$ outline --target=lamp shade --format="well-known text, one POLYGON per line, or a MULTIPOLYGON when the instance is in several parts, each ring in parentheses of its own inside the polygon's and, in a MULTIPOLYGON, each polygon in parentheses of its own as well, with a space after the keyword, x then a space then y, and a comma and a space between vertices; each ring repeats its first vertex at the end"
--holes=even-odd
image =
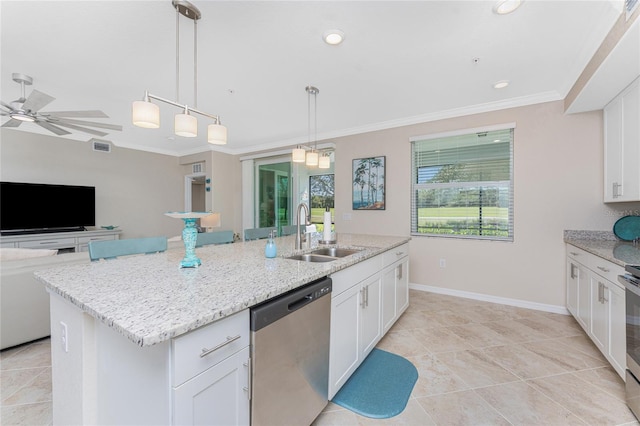
POLYGON ((134 101, 132 104, 132 123, 136 126, 146 128, 159 128, 160 124, 160 120, 159 107, 151 102, 143 101, 134 101))
POLYGON ((306 154, 306 165, 309 166, 317 166, 318 164, 319 159, 319 155, 316 151, 311 151, 306 154))
POLYGON ((321 169, 329 169, 330 167, 330 157, 324 155, 319 158, 319 160, 318 167, 321 169))
POLYGON ((225 145, 227 142, 227 129, 225 126, 218 124, 209 124, 208 127, 208 135, 207 139, 208 143, 212 144, 221 145, 225 145))
POLYGON ((298 163, 304 163, 305 161, 305 156, 306 152, 305 149, 297 147, 298 148, 293 149, 292 152, 292 161, 298 163))
POLYGON ((175 134, 179 136, 188 137, 197 137, 197 119, 189 114, 175 114, 175 134))
POLYGON ((220 213, 213 213, 209 215, 202 218, 201 218, 200 222, 202 227, 208 228, 219 227, 220 225, 220 213))

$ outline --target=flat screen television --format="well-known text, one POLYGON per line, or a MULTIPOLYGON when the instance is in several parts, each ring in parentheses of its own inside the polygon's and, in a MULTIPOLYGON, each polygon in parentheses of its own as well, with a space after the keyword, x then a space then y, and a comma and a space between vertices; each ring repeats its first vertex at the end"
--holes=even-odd
POLYGON ((0 231, 2 235, 35 233, 42 232, 58 232, 83 230, 88 226, 95 226, 95 187, 31 183, 9 182, 0 182, 0 231))

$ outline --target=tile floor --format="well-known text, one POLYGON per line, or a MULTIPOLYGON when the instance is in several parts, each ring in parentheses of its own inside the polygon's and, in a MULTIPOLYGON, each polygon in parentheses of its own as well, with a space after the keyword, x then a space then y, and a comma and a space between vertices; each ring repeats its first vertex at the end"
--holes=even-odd
MULTIPOLYGON (((624 384, 572 317, 411 290, 411 306, 377 346, 382 349, 405 356, 418 368, 419 377, 406 408, 399 416, 384 420, 375 420, 359 416, 331 403, 315 421, 313 426, 386 424, 391 425, 556 425, 575 424, 606 425, 639 424, 624 403, 624 384)), ((49 339, 43 340, 0 352, 0 425, 51 425, 51 368, 49 339)))

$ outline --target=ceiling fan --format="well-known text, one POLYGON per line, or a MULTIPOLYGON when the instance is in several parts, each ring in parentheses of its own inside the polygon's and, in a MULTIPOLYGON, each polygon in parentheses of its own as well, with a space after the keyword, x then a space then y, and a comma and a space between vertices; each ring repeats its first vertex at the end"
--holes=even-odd
POLYGON ((21 85, 21 97, 8 104, 0 100, 0 115, 11 117, 2 127, 18 127, 24 122, 31 122, 59 136, 70 134, 72 133, 62 127, 98 136, 104 136, 109 133, 88 128, 92 127, 111 130, 122 131, 122 126, 113 124, 73 119, 77 118, 110 118, 105 113, 99 110, 71 111, 56 111, 40 112, 41 109, 56 99, 34 89, 25 99, 25 86, 32 84, 33 80, 30 76, 19 73, 12 73, 12 79, 21 85))

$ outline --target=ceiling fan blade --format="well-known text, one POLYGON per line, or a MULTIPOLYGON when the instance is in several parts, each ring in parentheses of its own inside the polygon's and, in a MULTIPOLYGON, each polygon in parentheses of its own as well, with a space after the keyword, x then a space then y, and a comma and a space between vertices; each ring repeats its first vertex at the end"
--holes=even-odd
POLYGON ((72 133, 68 131, 52 124, 45 121, 37 121, 34 123, 60 136, 69 134, 72 133))
POLYGON ((50 122, 62 124, 65 123, 75 124, 87 126, 107 129, 119 131, 122 131, 123 127, 119 125, 112 124, 106 123, 78 120, 63 118, 57 119, 53 118, 50 122))
POLYGON ((7 116, 11 114, 9 112, 1 111, 0 112, 0 116, 7 116))
POLYGON ((23 122, 24 121, 13 119, 11 119, 6 122, 6 123, 1 126, 4 127, 16 127, 20 126, 23 122))
POLYGON ((108 118, 110 117, 100 110, 88 110, 84 111, 50 111, 44 112, 41 114, 54 117, 73 117, 80 118, 84 117, 89 118, 108 118))
POLYGON ((79 126, 76 125, 63 122, 56 122, 56 125, 65 127, 79 131, 91 134, 98 136, 104 136, 108 135, 108 133, 102 132, 95 130, 79 126))
POLYGON ((38 91, 34 89, 28 97, 22 106, 25 111, 29 111, 36 112, 56 99, 44 93, 38 91))
POLYGON ((0 101, 0 105, 9 111, 9 112, 13 110, 13 108, 9 105, 2 101, 0 101))

